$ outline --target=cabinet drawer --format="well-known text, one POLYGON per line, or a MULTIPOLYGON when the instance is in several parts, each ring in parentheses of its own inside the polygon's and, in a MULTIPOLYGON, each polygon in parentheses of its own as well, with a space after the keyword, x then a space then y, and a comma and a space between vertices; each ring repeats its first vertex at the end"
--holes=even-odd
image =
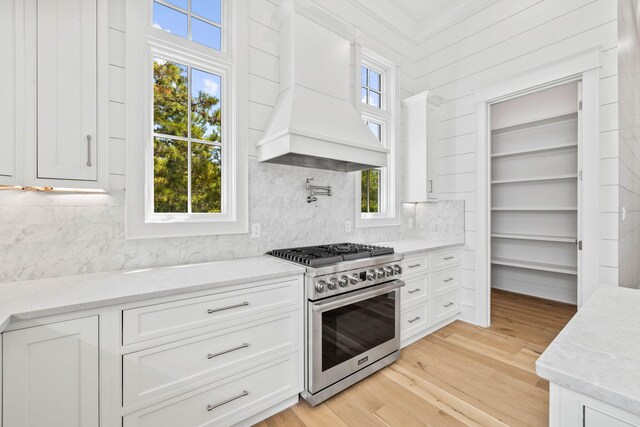
POLYGON ((411 275, 415 274, 426 273, 428 266, 428 256, 419 256, 405 259, 401 262, 402 272, 403 276, 411 275))
POLYGON ((301 389, 300 385, 298 356, 294 355, 286 359, 248 371, 246 375, 188 395, 185 399, 175 399, 166 404, 161 404, 124 417, 123 427, 179 427, 214 426, 218 427, 234 425, 285 399, 295 396, 301 389))
POLYGON ((459 248, 454 250, 442 251, 431 253, 431 264, 433 269, 437 269, 445 267, 459 264, 460 260, 460 252, 459 248))
POLYGON ((405 307, 418 299, 422 297, 427 297, 428 293, 428 284, 429 280, 428 276, 418 276, 420 277, 409 278, 404 280, 405 286, 401 288, 401 306, 405 307))
POLYGON ((241 320, 249 321, 251 316, 272 310, 298 304, 301 298, 302 284, 298 278, 286 281, 229 292, 135 308, 123 311, 123 345, 129 344, 206 326, 241 320))
POLYGON ((171 393, 184 392, 184 388, 202 381, 212 382, 217 379, 236 374, 262 359, 281 351, 294 348, 300 345, 296 331, 300 330, 302 320, 298 311, 264 321, 256 322, 245 328, 238 327, 163 346, 153 348, 123 356, 123 406, 134 404, 171 393))
POLYGON ((459 312, 459 291, 455 291, 450 293, 433 299, 432 302, 433 306, 432 308, 432 312, 434 316, 434 324, 442 320, 459 312))
POLYGON ((403 339, 423 330, 429 325, 429 302, 425 300, 425 302, 405 310, 401 314, 401 338, 403 339))
POLYGON ((439 296, 458 289, 459 283, 459 270, 457 266, 453 268, 449 269, 432 273, 431 278, 431 282, 434 296, 439 296))

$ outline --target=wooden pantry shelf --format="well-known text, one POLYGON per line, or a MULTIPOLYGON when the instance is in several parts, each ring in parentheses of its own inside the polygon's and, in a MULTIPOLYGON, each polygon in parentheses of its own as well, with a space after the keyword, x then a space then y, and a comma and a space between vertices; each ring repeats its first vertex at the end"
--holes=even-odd
POLYGON ((494 211, 530 211, 534 212, 538 211, 543 212, 560 212, 577 211, 577 207, 492 207, 491 210, 494 211))
POLYGON ((554 236, 540 235, 517 234, 503 233, 495 233, 490 235, 493 238, 511 239, 518 240, 545 241, 548 242, 575 243, 577 239, 573 237, 554 236))
POLYGON ((492 154, 491 157, 494 158, 532 154, 547 152, 558 151, 568 149, 577 148, 578 145, 577 142, 571 142, 573 143, 559 144, 537 148, 518 150, 511 151, 507 152, 497 153, 492 154))
POLYGON ((560 175, 541 177, 521 178, 517 179, 499 180, 491 181, 491 184, 509 184, 516 183, 537 182, 550 181, 572 179, 577 179, 577 174, 567 174, 565 175, 560 175))
POLYGON ((494 258, 491 260, 491 264, 535 270, 552 272, 573 275, 577 275, 577 267, 560 265, 554 264, 512 259, 504 258, 494 258))
POLYGON ((556 114, 544 117, 540 117, 535 120, 518 121, 502 127, 491 129, 491 134, 499 134, 515 132, 541 127, 577 120, 578 115, 577 111, 558 115, 556 114))

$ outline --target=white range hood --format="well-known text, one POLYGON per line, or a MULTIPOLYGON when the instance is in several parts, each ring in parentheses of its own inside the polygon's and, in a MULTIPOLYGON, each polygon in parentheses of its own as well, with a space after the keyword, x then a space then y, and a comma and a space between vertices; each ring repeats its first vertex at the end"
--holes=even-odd
POLYGON ((355 75, 350 62, 353 42, 357 34, 354 29, 344 24, 307 0, 284 0, 277 15, 280 25, 280 95, 261 139, 257 145, 259 161, 348 172, 387 166, 388 152, 368 128, 351 102, 350 81, 355 75))

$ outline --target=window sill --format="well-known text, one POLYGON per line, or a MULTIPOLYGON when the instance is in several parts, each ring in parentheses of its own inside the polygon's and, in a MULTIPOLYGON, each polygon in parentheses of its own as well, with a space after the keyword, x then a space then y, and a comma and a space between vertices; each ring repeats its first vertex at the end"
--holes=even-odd
POLYGON ((161 238, 182 237, 190 237, 212 235, 249 234, 248 220, 224 221, 188 221, 147 222, 131 220, 128 216, 125 227, 127 239, 161 238))

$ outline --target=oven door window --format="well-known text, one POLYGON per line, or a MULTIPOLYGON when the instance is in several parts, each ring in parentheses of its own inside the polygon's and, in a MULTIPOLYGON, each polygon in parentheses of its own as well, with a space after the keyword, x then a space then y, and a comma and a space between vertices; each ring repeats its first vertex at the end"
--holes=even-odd
POLYGON ((392 291, 388 293, 344 306, 322 313, 322 368, 323 372, 348 360, 364 353, 395 338, 395 319, 396 293, 392 291))

